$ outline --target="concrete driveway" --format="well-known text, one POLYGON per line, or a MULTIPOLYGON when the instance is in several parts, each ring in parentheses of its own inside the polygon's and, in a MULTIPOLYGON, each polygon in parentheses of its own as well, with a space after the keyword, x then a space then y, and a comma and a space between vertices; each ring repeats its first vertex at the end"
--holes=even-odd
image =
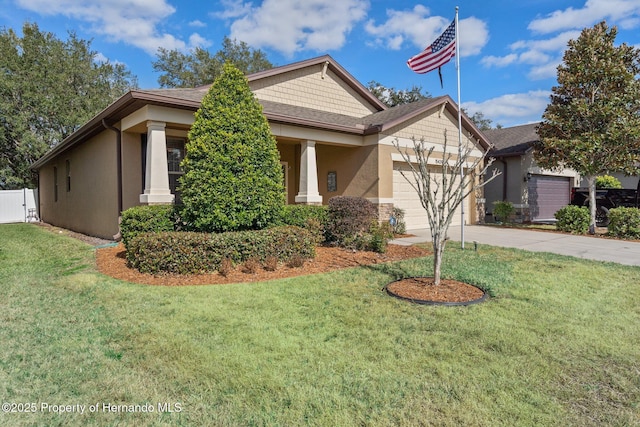
MULTIPOLYGON (((584 236, 578 236, 540 231, 503 228, 493 226, 467 225, 464 229, 465 248, 473 250, 474 242, 496 246, 516 248, 537 252, 548 252, 594 260, 614 262, 627 265, 640 266, 640 243, 627 241, 584 236)), ((407 232, 416 236, 393 240, 392 243, 408 245, 414 243, 431 242, 431 237, 429 229, 408 230, 407 232)), ((448 234, 451 240, 450 244, 460 245, 461 237, 461 227, 450 227, 448 234)))

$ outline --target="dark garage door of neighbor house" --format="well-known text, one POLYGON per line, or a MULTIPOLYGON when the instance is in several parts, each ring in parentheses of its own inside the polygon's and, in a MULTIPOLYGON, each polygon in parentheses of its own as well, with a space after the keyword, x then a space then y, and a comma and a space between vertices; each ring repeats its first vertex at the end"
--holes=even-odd
POLYGON ((532 221, 553 220, 556 211, 570 203, 570 179, 565 177, 558 177, 535 175, 529 180, 529 206, 532 221))

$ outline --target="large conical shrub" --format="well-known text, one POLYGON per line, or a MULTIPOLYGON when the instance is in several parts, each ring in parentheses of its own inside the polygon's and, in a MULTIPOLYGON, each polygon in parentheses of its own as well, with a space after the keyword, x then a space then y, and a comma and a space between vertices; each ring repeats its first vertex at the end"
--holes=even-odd
POLYGON ((181 182, 183 208, 182 216, 188 227, 197 231, 218 232, 264 228, 277 222, 281 217, 285 202, 283 179, 276 143, 260 105, 250 89, 246 77, 232 65, 226 63, 222 74, 214 82, 195 115, 195 121, 189 133, 185 158, 182 165, 185 172, 181 182))

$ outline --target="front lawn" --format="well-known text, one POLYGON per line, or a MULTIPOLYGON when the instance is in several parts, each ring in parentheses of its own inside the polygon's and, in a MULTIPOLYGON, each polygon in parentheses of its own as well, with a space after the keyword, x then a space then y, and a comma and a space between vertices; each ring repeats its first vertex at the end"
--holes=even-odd
POLYGON ((13 410, 35 409, 35 413, 1 413, 0 425, 44 425, 379 426, 437 425, 442 426, 567 426, 640 425, 640 269, 560 256, 481 246, 478 252, 448 246, 442 275, 490 288, 494 297, 485 303, 464 308, 417 306, 388 297, 380 289, 396 276, 428 273, 432 262, 427 258, 260 283, 210 286, 154 287, 123 282, 96 273, 93 248, 30 224, 0 225, 0 396, 13 410), (55 413, 56 405, 69 405, 67 409, 85 412, 55 413))

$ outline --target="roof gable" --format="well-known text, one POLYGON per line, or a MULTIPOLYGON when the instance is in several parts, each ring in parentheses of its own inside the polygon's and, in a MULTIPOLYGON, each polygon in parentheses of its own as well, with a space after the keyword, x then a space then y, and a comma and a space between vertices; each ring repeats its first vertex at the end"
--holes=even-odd
POLYGON ((343 68, 330 55, 323 56, 264 71, 247 76, 251 89, 259 100, 274 102, 355 117, 362 117, 388 108, 343 68))
MULTIPOLYGON (((380 112, 374 113, 364 118, 362 122, 367 128, 366 133, 384 132, 404 127, 417 120, 424 117, 429 114, 433 114, 433 110, 438 110, 440 115, 445 110, 457 120, 458 108, 454 101, 447 95, 434 98, 426 98, 412 103, 399 105, 380 112)), ((467 116, 463 111, 461 117, 462 125, 462 129, 479 141, 483 149, 487 149, 492 145, 485 136, 467 116)))

